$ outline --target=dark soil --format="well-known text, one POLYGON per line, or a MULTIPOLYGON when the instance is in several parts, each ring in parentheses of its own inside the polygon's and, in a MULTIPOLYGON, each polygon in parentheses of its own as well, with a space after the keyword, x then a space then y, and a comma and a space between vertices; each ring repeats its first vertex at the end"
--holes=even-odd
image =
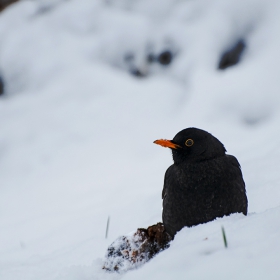
POLYGON ((165 230, 164 226, 161 222, 156 224, 148 227, 147 229, 143 228, 138 228, 132 237, 123 236, 119 238, 113 243, 109 247, 107 251, 105 265, 104 263, 103 269, 110 271, 118 271, 130 269, 138 266, 145 263, 152 258, 161 251, 167 249, 172 238, 165 230))

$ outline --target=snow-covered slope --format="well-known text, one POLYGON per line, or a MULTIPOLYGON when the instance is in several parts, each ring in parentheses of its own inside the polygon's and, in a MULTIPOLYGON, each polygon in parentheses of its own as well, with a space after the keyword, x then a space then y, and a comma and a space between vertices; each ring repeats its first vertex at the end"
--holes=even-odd
POLYGON ((7 90, 0 100, 0 280, 33 280, 144 279, 176 279, 280 279, 279 257, 280 173, 279 125, 280 85, 280 6, 278 1, 205 0, 187 1, 165 0, 71 1, 22 1, 12 5, 0 14, 0 69, 7 90), (165 170, 172 162, 171 153, 151 143, 157 138, 172 138, 180 129, 195 126, 209 131, 223 142, 229 154, 234 154, 241 164, 246 184, 249 203, 248 218, 238 214, 181 231, 168 249, 139 269, 121 275, 102 272, 102 260, 109 245, 120 235, 148 226, 161 220, 161 192, 165 170), (223 71, 217 71, 219 58, 238 38, 244 38, 247 46, 240 63, 223 71), (158 54, 167 49, 175 55, 169 66, 146 62, 149 53, 158 54), (223 247, 221 224, 226 229, 229 245, 228 250, 223 247), (141 78, 130 75, 136 68, 146 76, 141 78), (111 221, 107 240, 105 234, 108 215, 111 221))

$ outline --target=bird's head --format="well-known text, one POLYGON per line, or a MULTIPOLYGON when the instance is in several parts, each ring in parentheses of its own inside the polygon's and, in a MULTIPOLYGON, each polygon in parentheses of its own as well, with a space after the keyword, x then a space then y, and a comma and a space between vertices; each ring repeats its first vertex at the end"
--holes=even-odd
POLYGON ((201 161, 221 156, 225 154, 226 150, 221 142, 216 138, 209 133, 203 130, 195 128, 188 128, 183 130, 176 134, 173 140, 166 140, 162 139, 154 141, 154 143, 165 147, 171 148, 174 162, 176 164, 186 161, 201 161))

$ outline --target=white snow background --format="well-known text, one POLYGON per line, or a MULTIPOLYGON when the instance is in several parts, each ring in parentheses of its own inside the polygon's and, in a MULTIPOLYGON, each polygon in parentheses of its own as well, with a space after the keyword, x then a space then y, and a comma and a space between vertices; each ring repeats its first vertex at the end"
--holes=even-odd
POLYGON ((156 0, 103 0, 39 1, 21 1, 9 7, 0 14, 0 69, 6 85, 6 93, 0 99, 0 280, 26 280, 201 279, 280 279, 280 113, 280 2, 275 0, 156 0), (161 253, 142 267, 122 274, 104 272, 101 268, 106 249, 119 236, 161 221, 161 193, 165 171, 172 163, 171 152, 153 144, 154 139, 171 138, 180 130, 192 126, 205 129, 221 140, 230 154, 236 155, 240 163, 246 184, 249 203, 249 215, 236 214, 194 227, 181 229, 168 250, 161 253), (239 64, 223 71, 216 70, 221 53, 239 38, 245 38, 247 46, 239 64), (168 47, 177 54, 171 66, 148 65, 145 58, 148 48, 158 52, 168 47), (134 77, 129 72, 131 66, 123 61, 127 53, 134 55, 133 65, 147 75, 142 78, 134 77), (224 248, 221 230, 223 224, 230 247, 224 248), (110 219, 109 236, 104 239, 108 215, 110 219))

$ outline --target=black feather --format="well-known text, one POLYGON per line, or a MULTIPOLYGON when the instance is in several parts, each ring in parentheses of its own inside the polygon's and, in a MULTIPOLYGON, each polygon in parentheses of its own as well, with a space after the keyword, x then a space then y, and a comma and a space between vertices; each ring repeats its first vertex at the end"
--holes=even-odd
POLYGON ((210 221, 216 218, 238 212, 246 215, 248 206, 245 185, 239 163, 235 157, 230 155, 225 154, 226 151, 222 143, 208 132, 195 128, 188 128, 180 132, 173 138, 172 142, 182 147, 172 150, 174 164, 167 169, 164 180, 164 185, 162 194, 163 202, 163 211, 162 216, 164 225, 166 230, 172 237, 185 226, 189 227, 210 221), (192 139, 194 144, 190 147, 184 144, 187 139, 192 139))

